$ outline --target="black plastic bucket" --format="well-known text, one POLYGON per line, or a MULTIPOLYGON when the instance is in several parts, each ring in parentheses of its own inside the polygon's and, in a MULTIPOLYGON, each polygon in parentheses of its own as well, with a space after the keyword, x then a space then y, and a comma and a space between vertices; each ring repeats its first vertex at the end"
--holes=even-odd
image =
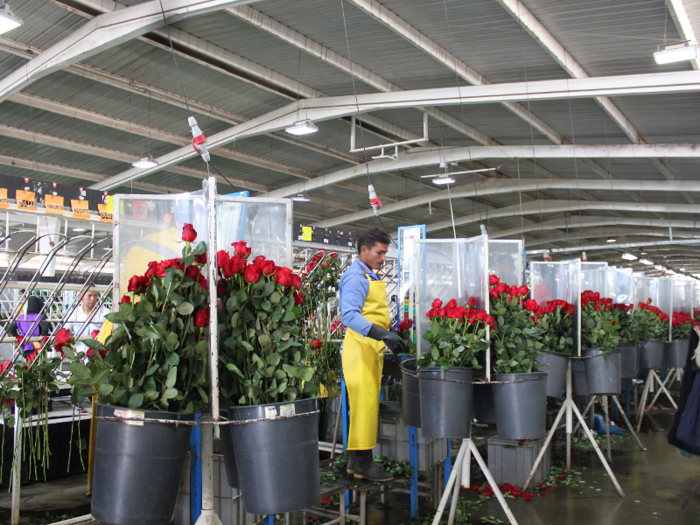
POLYGON ((534 373, 522 373, 496 374, 492 376, 497 430, 498 436, 503 439, 538 439, 545 435, 546 427, 546 408, 547 372, 536 372, 534 373))
POLYGON ((473 388, 473 415, 477 422, 483 424, 495 424, 496 420, 492 384, 488 383, 474 383, 473 388))
POLYGON ((640 358, 640 354, 639 343, 621 343, 618 347, 621 351, 620 367, 621 379, 631 379, 636 378, 639 372, 640 358))
POLYGON ((551 397, 559 399, 563 396, 566 383, 566 376, 569 358, 567 355, 561 353, 548 351, 544 351, 537 357, 538 367, 538 371, 547 372, 547 397, 551 397))
POLYGON ((641 342, 641 348, 640 369, 651 369, 658 370, 663 368, 664 362, 664 342, 656 339, 649 339, 641 342))
POLYGON ((572 366, 572 380, 573 394, 579 396, 587 396, 588 394, 585 367, 582 359, 576 358, 571 358, 572 366))
POLYGON ((436 438, 465 439, 470 437, 473 406, 473 384, 474 372, 471 368, 459 367, 452 367, 444 371, 439 367, 424 367, 419 370, 419 382, 422 432, 425 437, 436 438))
POLYGON ((232 442, 239 475, 240 488, 245 496, 244 503, 247 512, 251 514, 279 514, 299 510, 315 505, 320 499, 320 480, 318 442, 318 422, 319 398, 313 398, 273 404, 228 408, 229 420, 246 423, 228 425, 224 427, 232 434, 232 442))
POLYGON ((401 361, 400 365, 402 377, 402 417, 404 424, 419 428, 421 427, 420 401, 420 392, 419 381, 417 377, 417 369, 416 365, 417 359, 414 358, 401 361))
POLYGON ((223 453, 227 476, 227 480, 230 487, 238 489, 240 488, 240 483, 237 466, 235 455, 233 448, 233 441, 232 434, 226 426, 222 426, 220 434, 223 453))
POLYGON ((589 395, 618 395, 621 391, 620 361, 621 355, 621 350, 615 349, 606 357, 603 352, 598 348, 584 350, 583 355, 590 358, 584 360, 587 389, 589 395))
POLYGON ((674 340, 671 342, 666 342, 667 364, 668 368, 681 368, 685 367, 686 362, 689 349, 689 339, 681 339, 679 340, 674 340))
MULTIPOLYGON (((98 423, 97 429, 91 511, 92 517, 101 522, 122 525, 165 525, 173 521, 179 487, 186 460, 192 426, 144 421, 140 427, 138 423, 101 419, 98 423)), ((133 410, 98 404, 97 409, 98 417, 113 417, 192 421, 195 415, 153 411, 133 410)))

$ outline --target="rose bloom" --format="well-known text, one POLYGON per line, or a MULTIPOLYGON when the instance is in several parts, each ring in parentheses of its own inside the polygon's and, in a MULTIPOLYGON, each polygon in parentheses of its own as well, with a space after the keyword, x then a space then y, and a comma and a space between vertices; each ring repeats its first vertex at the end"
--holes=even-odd
POLYGON ((123 295, 120 301, 119 300, 119 305, 124 304, 131 304, 131 298, 127 295, 123 295))
POLYGON ((207 262, 207 254, 205 251, 205 253, 198 255, 195 256, 195 262, 198 264, 205 265, 207 262))
POLYGON ((232 245, 234 247, 235 253, 241 257, 246 258, 251 254, 252 250, 251 248, 247 247, 247 243, 244 241, 233 242, 232 245))
POLYGON ((493 286, 499 283, 500 279, 495 275, 489 275, 489 285, 492 286, 493 286))
POLYGON ((402 320, 399 324, 399 329, 400 331, 404 331, 408 330, 412 327, 413 323, 410 319, 405 319, 407 320, 402 320))
POLYGON ((209 308, 201 308, 195 313, 194 322, 194 326, 201 328, 208 326, 209 322, 209 317, 210 315, 209 308))
POLYGON ((301 289, 302 283, 301 278, 300 276, 296 274, 292 274, 292 285, 297 291, 301 289))
POLYGON ((192 224, 186 223, 185 222, 182 234, 182 240, 188 242, 194 242, 197 237, 197 233, 194 229, 192 224))
POLYGON ((257 282, 260 277, 262 272, 258 266, 252 265, 248 265, 245 269, 244 276, 247 282, 252 283, 257 282))
POLYGON ((275 274, 275 278, 277 283, 284 287, 288 287, 292 285, 292 273, 290 269, 285 267, 278 267, 275 274))
POLYGON ((295 305, 296 306, 302 305, 304 302, 304 294, 301 292, 295 292, 293 296, 295 305))
POLYGON ((223 268, 228 262, 230 258, 228 252, 224 250, 221 250, 217 252, 217 265, 219 268, 223 268))
POLYGON ((268 260, 263 262, 260 266, 263 274, 267 276, 268 276, 272 275, 275 271, 276 267, 274 261, 273 261, 268 260))
POLYGON ((309 343, 312 348, 316 350, 320 349, 323 345, 323 343, 319 340, 315 338, 309 342, 309 343))

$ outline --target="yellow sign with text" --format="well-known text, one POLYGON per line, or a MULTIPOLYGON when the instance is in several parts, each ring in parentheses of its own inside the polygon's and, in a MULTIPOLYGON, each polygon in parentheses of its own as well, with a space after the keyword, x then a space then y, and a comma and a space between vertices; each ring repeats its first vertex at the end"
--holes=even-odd
POLYGON ((73 217, 79 219, 90 219, 91 217, 88 205, 88 201, 82 200, 75 200, 71 199, 71 208, 73 213, 73 217))
POLYGON ((60 196, 50 195, 45 195, 44 199, 46 211, 48 214, 63 215, 65 214, 64 201, 64 197, 60 196))

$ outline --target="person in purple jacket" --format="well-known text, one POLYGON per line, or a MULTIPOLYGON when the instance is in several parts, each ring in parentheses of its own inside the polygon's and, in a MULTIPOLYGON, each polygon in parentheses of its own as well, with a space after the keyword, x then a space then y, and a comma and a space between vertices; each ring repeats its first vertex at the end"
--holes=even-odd
MULTIPOLYGON (((30 296, 25 307, 25 313, 17 318, 17 320, 10 328, 8 332, 12 337, 23 336, 32 337, 49 335, 49 326, 47 322, 39 322, 33 329, 31 334, 27 334, 39 317, 39 314, 44 306, 43 300, 36 296, 30 296)), ((35 348, 34 343, 29 342, 24 345, 23 352, 25 357, 32 353, 35 348)))

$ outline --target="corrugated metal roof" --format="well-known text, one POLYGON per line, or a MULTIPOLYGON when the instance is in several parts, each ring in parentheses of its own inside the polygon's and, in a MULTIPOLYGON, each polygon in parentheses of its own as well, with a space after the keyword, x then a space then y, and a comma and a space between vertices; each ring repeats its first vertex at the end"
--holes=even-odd
POLYGON ((4 37, 42 49, 49 47, 57 43, 87 22, 85 18, 43 0, 12 0, 11 5, 11 11, 24 21, 23 25, 6 33, 4 37))

